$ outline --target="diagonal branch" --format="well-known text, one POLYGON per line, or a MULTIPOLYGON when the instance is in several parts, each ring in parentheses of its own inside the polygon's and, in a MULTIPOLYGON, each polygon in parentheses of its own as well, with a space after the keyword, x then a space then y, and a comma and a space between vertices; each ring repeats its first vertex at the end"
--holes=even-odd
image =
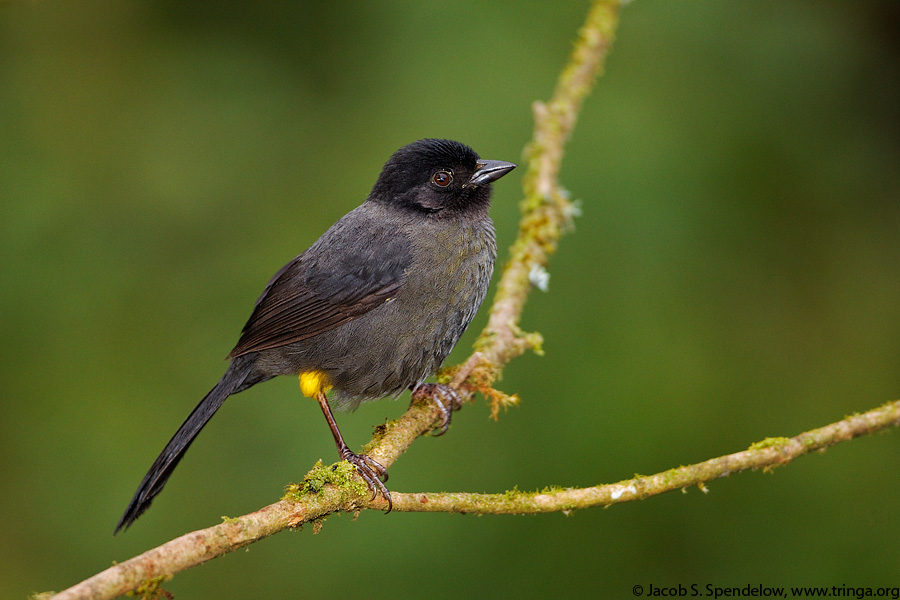
POLYGON ((559 238, 570 226, 574 208, 557 180, 565 146, 574 127, 583 102, 601 71, 613 39, 618 21, 619 1, 595 1, 576 39, 569 61, 561 73, 551 100, 546 103, 538 101, 533 104, 535 127, 533 138, 526 148, 527 170, 523 179, 524 198, 521 204, 522 215, 517 238, 511 248, 510 257, 500 278, 487 325, 474 347, 482 356, 473 367, 471 376, 463 387, 465 394, 480 391, 491 398, 494 419, 502 405, 516 400, 492 390, 490 386, 499 378, 504 366, 530 348, 540 351, 541 338, 539 334, 523 335, 518 325, 527 298, 532 288, 532 274, 543 270, 557 247, 559 238))
MULTIPOLYGON (((562 72, 550 102, 534 104, 535 130, 533 139, 526 149, 528 168, 523 181, 524 195, 519 232, 499 283, 487 326, 476 344, 476 351, 463 366, 448 370, 443 376, 466 398, 479 390, 493 399, 493 414, 508 397, 490 388, 506 364, 529 348, 539 348, 540 338, 536 335, 522 335, 517 325, 531 287, 529 273, 544 268, 572 214, 572 208, 557 179, 564 148, 584 100, 599 73, 613 39, 618 20, 619 0, 595 0, 577 37, 569 60, 562 72)), ((207 529, 187 534, 102 572, 53 597, 60 600, 79 598, 112 598, 150 583, 152 587, 175 573, 197 565, 285 529, 312 521, 339 510, 354 511, 363 508, 385 508, 383 498, 369 499, 365 489, 344 463, 331 468, 317 465, 300 485, 290 486, 285 499, 256 512, 207 529)), ((387 468, 420 436, 432 429, 441 417, 434 404, 416 400, 401 418, 379 427, 364 452, 387 468)))

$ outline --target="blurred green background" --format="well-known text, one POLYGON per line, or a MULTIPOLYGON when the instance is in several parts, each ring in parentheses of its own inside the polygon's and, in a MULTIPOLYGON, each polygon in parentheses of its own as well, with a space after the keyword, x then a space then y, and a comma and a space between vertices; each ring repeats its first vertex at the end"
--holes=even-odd
MULTIPOLYGON (((331 437, 315 403, 300 398, 293 378, 281 378, 231 398, 199 438, 152 509, 122 536, 110 535, 140 479, 168 438, 217 378, 258 293, 272 273, 365 197, 390 152, 416 138, 438 136, 463 140, 487 158, 517 160, 531 133, 530 103, 549 97, 588 2, 161 2, 49 0, 0 4, 0 316, 2 360, 0 598, 63 588, 175 536, 269 504, 318 459, 336 460, 331 437)), ((420 440, 391 470, 391 489, 399 491, 497 491, 611 482, 737 451, 767 436, 792 435, 900 397, 900 12, 897 1, 640 2, 626 5, 606 73, 587 102, 565 158, 562 179, 584 211, 552 262, 549 292, 531 298, 522 325, 545 335, 546 357, 527 355, 510 365, 499 387, 523 400, 494 423, 483 400, 457 414, 446 437, 420 440)), ((631 596, 632 585, 894 585, 900 565, 900 434, 894 431, 847 443, 769 474, 745 473, 696 489, 602 510, 528 517, 368 513, 328 518, 321 533, 287 532, 178 576, 166 586, 180 598, 339 596, 345 598, 500 596, 631 596)), ((352 446, 362 446, 376 425, 406 409, 405 400, 376 402, 338 418, 352 446)), ((493 211, 502 247, 515 235, 522 168, 497 184, 493 211)), ((485 320, 483 311, 450 360, 463 360, 485 320)))

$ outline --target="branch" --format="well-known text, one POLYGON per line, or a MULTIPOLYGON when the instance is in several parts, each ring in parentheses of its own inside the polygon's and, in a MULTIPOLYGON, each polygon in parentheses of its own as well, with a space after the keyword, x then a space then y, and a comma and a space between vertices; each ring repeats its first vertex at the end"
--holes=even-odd
POLYGON ((485 514, 527 514, 568 511, 581 508, 604 507, 619 503, 642 499, 659 494, 696 485, 705 492, 705 482, 750 469, 770 469, 788 464, 796 458, 815 451, 822 451, 835 444, 891 427, 900 426, 900 399, 861 414, 853 415, 835 423, 788 438, 769 438, 756 443, 746 450, 687 466, 683 466, 650 476, 640 476, 616 483, 583 488, 553 488, 534 493, 515 491, 499 494, 440 493, 394 494, 394 511, 439 512, 485 514))
MULTIPOLYGON (((476 352, 461 366, 443 371, 440 377, 466 398, 478 390, 491 398, 495 417, 500 405, 512 399, 491 388, 506 364, 529 348, 539 349, 540 335, 522 335, 517 325, 531 286, 530 273, 545 267, 561 235, 571 221, 572 206, 557 180, 565 143, 571 133, 582 104, 601 69, 616 29, 619 0, 595 0, 577 39, 549 103, 534 103, 535 134, 525 153, 529 165, 523 180, 524 196, 520 229, 498 285, 487 326, 476 343, 476 352)), ((112 598, 139 588, 147 594, 175 573, 237 549, 285 529, 316 520, 336 511, 356 511, 362 508, 386 509, 382 497, 372 498, 346 462, 330 467, 317 464, 302 483, 290 486, 284 499, 263 509, 210 528, 190 533, 110 568, 52 597, 59 600, 112 598)), ((441 417, 433 402, 415 401, 401 418, 380 426, 363 451, 387 468, 420 436, 432 429, 441 417)), ((421 505, 421 495, 395 494, 394 511, 421 505)))
MULTIPOLYGON (((835 423, 788 438, 770 438, 754 444, 747 450, 648 476, 640 476, 616 483, 585 488, 551 489, 535 493, 512 491, 500 494, 442 493, 392 493, 394 512, 444 512, 490 514, 521 514, 569 511, 575 509, 609 505, 641 499, 665 492, 696 485, 705 491, 704 482, 749 469, 769 469, 787 464, 800 456, 825 449, 835 444, 900 424, 900 399, 862 414, 853 415, 835 423)), ((353 478, 353 469, 346 463, 339 463, 334 467, 316 466, 303 484, 288 492, 289 497, 255 512, 206 529, 190 533, 113 567, 53 597, 56 600, 113 598, 150 581, 152 587, 171 574, 240 548, 284 529, 319 519, 336 510, 352 511, 371 506, 366 501, 368 489, 347 484, 353 478)), ((409 411, 427 420, 425 405, 418 405, 409 411)))
MULTIPOLYGON (((583 102, 601 69, 617 25, 618 0, 595 0, 549 103, 534 103, 535 134, 525 153, 529 165, 523 180, 524 196, 519 232, 498 285, 487 326, 476 343, 476 350, 464 365, 443 371, 441 378, 468 399, 477 390, 491 398, 495 418, 500 406, 513 399, 491 388, 506 364, 529 348, 539 349, 540 335, 522 335, 517 326, 531 287, 529 273, 545 267, 572 215, 572 207, 557 180, 564 148, 583 102)), ((98 574, 53 597, 59 600, 82 598, 111 598, 136 589, 147 581, 156 586, 171 575, 291 527, 320 518, 334 511, 354 511, 364 508, 385 508, 383 498, 368 499, 368 492, 343 464, 330 469, 317 464, 301 484, 290 486, 284 500, 256 512, 207 529, 187 534, 98 574)), ((433 403, 416 401, 402 418, 379 427, 364 452, 387 468, 420 436, 432 429, 441 417, 433 403)), ((402 506, 414 504, 402 498, 402 506)))
POLYGON ((561 74, 551 100, 545 103, 538 101, 533 104, 535 127, 533 138, 524 151, 528 164, 523 181, 524 198, 521 204, 522 215, 517 238, 511 248, 509 260, 500 278, 487 325, 474 346, 480 356, 471 367, 472 374, 462 388, 465 394, 478 390, 492 399, 492 414, 496 420, 500 406, 516 402, 516 398, 503 395, 490 387, 500 376, 504 366, 530 348, 540 352, 541 338, 539 334, 522 334, 518 325, 528 295, 532 288, 532 274, 539 273, 545 268, 563 232, 571 228, 573 205, 559 183, 558 178, 564 147, 574 127, 583 102, 601 71, 618 23, 619 1, 595 1, 578 35, 568 62, 561 74))

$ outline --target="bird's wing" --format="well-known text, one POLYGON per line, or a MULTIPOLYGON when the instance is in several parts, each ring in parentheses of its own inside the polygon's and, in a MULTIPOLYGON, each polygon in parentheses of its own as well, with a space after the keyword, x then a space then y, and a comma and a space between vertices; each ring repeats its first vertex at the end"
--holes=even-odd
POLYGON ((259 298, 237 344, 230 354, 229 358, 252 352, 281 346, 309 338, 363 315, 391 298, 403 284, 406 269, 411 261, 409 242, 403 234, 387 228, 376 220, 354 216, 354 210, 337 223, 306 251, 287 264, 272 278, 259 298))

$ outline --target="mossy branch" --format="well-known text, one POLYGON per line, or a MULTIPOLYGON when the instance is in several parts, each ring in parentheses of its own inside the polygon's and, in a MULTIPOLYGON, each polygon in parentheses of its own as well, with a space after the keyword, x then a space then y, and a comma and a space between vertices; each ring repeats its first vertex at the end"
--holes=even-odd
POLYGON ((541 337, 537 334, 524 335, 518 326, 527 298, 533 287, 531 278, 546 267, 550 257, 556 250, 559 238, 570 226, 573 214, 573 207, 558 178, 565 145, 574 127, 583 102, 601 71, 613 39, 618 21, 619 1, 595 1, 578 35, 568 62, 561 74, 551 100, 546 103, 538 101, 533 104, 535 124, 534 134, 524 153, 528 165, 523 180, 523 197, 518 235, 510 250, 510 257, 503 270, 492 305, 488 323, 474 346, 481 357, 472 368, 472 375, 463 387, 466 392, 480 391, 490 398, 495 419, 502 404, 515 399, 493 391, 491 386, 500 376, 504 366, 530 348, 540 351, 541 337))
MULTIPOLYGON (((615 483, 585 488, 553 488, 535 492, 510 491, 498 494, 442 493, 392 493, 394 512, 441 512, 491 514, 522 514, 571 511, 575 509, 609 505, 641 499, 669 491, 696 486, 705 491, 705 482, 749 469, 770 469, 784 465, 805 454, 823 450, 835 444, 900 424, 900 404, 899 400, 791 438, 768 438, 743 451, 648 476, 639 476, 615 483)), ((381 497, 371 503, 365 486, 354 485, 355 478, 345 462, 330 466, 316 465, 303 484, 290 487, 284 499, 253 513, 225 521, 219 525, 187 534, 111 568, 53 597, 57 600, 112 598, 151 582, 235 550, 285 529, 312 522, 336 511, 356 511, 362 508, 385 508, 381 497)), ((403 422, 410 413, 430 427, 438 413, 424 404, 416 404, 404 418, 387 426, 386 436, 405 435, 403 422)))
MULTIPOLYGON (((557 179, 565 147, 583 103, 602 67, 617 25, 619 0, 595 0, 550 101, 534 103, 535 133, 524 154, 527 161, 519 232, 499 281, 487 325, 477 341, 474 354, 462 365, 445 371, 441 378, 467 397, 479 391, 491 400, 493 414, 515 398, 492 389, 506 364, 529 349, 540 350, 540 335, 523 333, 518 326, 535 274, 544 269, 572 219, 573 207, 557 179)), ((308 523, 316 524, 332 512, 387 508, 382 497, 373 498, 346 462, 330 466, 316 464, 301 484, 290 485, 283 499, 260 510, 178 538, 110 568, 58 594, 40 594, 42 599, 51 597, 60 600, 113 598, 136 589, 149 594, 165 595, 159 584, 178 572, 240 548, 281 531, 308 523)), ((744 451, 650 476, 640 476, 613 484, 577 489, 554 488, 532 493, 515 490, 500 494, 392 493, 394 511, 516 514, 565 511, 630 501, 703 483, 738 471, 779 466, 809 452, 900 423, 900 400, 792 438, 767 439, 744 451)), ((401 418, 379 427, 364 451, 385 466, 390 466, 419 437, 432 429, 441 417, 436 407, 428 401, 415 401, 401 418)))
POLYGON ((394 511, 439 512, 485 514, 527 514, 570 511, 576 509, 610 505, 641 499, 674 490, 697 486, 705 492, 704 483, 742 471, 753 469, 770 470, 811 452, 824 450, 832 445, 887 428, 900 425, 900 399, 862 414, 852 415, 838 422, 791 437, 768 438, 752 445, 746 450, 687 466, 682 466, 650 476, 639 476, 615 483, 583 488, 551 488, 536 492, 509 491, 499 494, 442 493, 393 494, 394 511))

